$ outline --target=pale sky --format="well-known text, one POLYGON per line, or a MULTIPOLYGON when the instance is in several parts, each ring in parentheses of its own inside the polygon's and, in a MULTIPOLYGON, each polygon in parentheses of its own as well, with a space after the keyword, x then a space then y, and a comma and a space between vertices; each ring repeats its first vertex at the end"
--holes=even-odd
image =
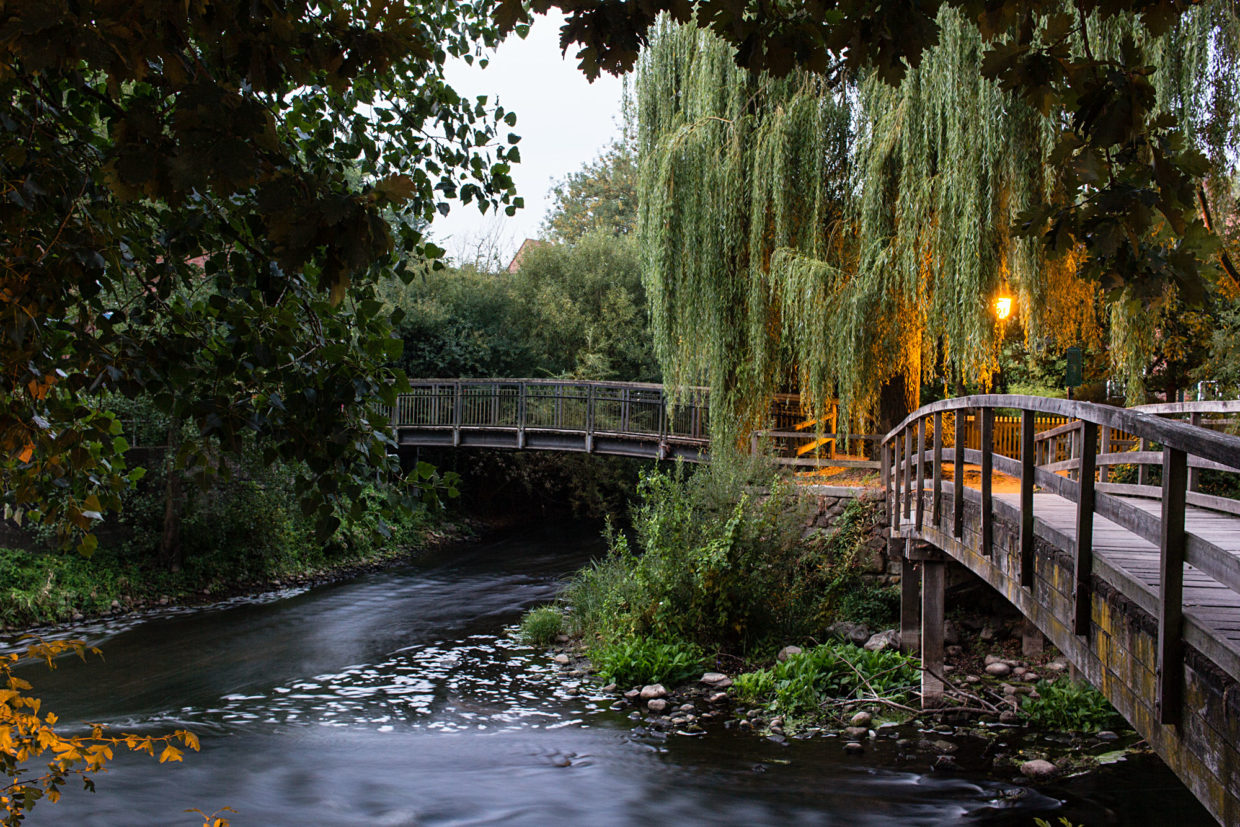
POLYGON ((550 192, 555 182, 594 159, 620 131, 621 80, 605 74, 591 85, 577 67, 571 51, 567 60, 561 56, 558 40, 561 15, 537 16, 525 41, 512 35, 496 50, 485 70, 456 60, 447 66, 447 77, 457 92, 468 99, 481 94, 518 114, 515 129, 501 128, 501 136, 510 131, 520 135, 521 163, 515 166, 513 175, 519 194, 524 197, 526 207, 510 218, 481 215, 473 204, 465 206, 455 202, 448 216, 435 218, 429 234, 455 258, 482 238, 500 241, 506 261, 525 238, 536 238, 551 201, 550 192))

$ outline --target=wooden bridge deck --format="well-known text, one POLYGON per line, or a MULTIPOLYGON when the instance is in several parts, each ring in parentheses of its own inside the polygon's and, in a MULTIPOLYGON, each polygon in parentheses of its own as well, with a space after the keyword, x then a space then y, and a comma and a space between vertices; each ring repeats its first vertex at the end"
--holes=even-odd
POLYGON ((923 702, 933 706, 942 696, 943 565, 948 559, 964 565, 999 591, 1043 632, 1134 726, 1222 824, 1240 824, 1240 500, 1200 490, 1203 470, 1234 482, 1240 472, 1240 439, 1205 427, 1204 415, 1234 416, 1240 404, 1188 405, 1166 411, 1132 411, 1058 400, 989 396, 944 401, 920 410, 884 439, 884 479, 892 541, 904 543, 902 638, 920 643, 923 662, 923 702), (1022 434, 1017 457, 997 455, 992 435, 995 409, 1022 410, 1022 434), (1038 435, 1034 430, 1034 413, 1061 413, 1069 421, 1038 435), (1106 482, 1118 466, 1147 465, 1136 475, 1141 484, 1106 482), (966 440, 961 430, 966 410, 980 422, 980 440, 966 440), (999 473, 1021 481, 1017 492, 993 490, 999 473), (1164 412, 1191 415, 1190 422, 1169 421, 1157 415, 1164 412), (1112 451, 1117 443, 1133 450, 1112 451), (1160 476, 1158 486, 1143 484, 1160 476))

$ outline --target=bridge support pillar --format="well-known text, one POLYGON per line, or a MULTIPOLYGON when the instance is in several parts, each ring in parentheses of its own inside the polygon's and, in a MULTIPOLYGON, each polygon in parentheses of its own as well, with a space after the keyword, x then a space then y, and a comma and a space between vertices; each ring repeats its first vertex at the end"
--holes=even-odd
POLYGON ((943 696, 944 635, 945 565, 941 559, 929 559, 931 555, 921 561, 921 652, 922 664, 921 687, 921 703, 923 708, 934 708, 941 705, 943 696))
POLYGON ((920 648, 921 641, 920 590, 919 573, 916 569, 914 561, 910 559, 908 551, 909 540, 889 540, 892 545, 899 544, 904 547, 901 554, 900 650, 907 655, 917 652, 920 648))

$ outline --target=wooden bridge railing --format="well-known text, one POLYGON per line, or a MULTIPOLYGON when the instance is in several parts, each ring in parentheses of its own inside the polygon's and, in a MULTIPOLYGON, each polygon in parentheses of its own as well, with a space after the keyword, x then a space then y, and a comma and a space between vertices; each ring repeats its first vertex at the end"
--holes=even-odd
MULTIPOLYGON (((663 385, 544 379, 421 379, 412 381, 410 391, 399 398, 392 419, 397 430, 441 433, 454 446, 461 444, 462 435, 504 432, 514 437, 508 447, 527 447, 527 433, 580 435, 585 438, 572 449, 558 442, 558 449, 591 451, 598 441, 615 446, 619 441, 651 447, 641 455, 703 459, 709 455, 709 408, 706 388, 687 388, 671 408, 663 385)), ((798 467, 857 467, 878 469, 878 461, 850 456, 836 457, 838 445, 850 446, 881 441, 881 434, 835 434, 833 417, 830 431, 819 431, 819 423, 805 420, 797 396, 780 394, 773 398, 769 421, 773 428, 754 433, 754 450, 771 447, 778 463, 798 467)))
MULTIPOLYGON (((1077 504, 1074 546, 1071 628, 1076 635, 1085 634, 1090 624, 1093 523, 1097 514, 1159 548, 1160 583, 1157 598, 1157 713, 1161 724, 1176 723, 1183 684, 1183 645, 1186 640, 1234 677, 1240 676, 1240 663, 1233 649, 1219 645, 1205 630, 1185 621, 1183 610, 1184 566, 1186 562, 1235 592, 1240 592, 1240 557, 1184 526, 1187 504, 1240 516, 1240 501, 1228 496, 1198 492, 1194 487, 1202 470, 1240 473, 1240 438, 1204 426, 1240 413, 1240 401, 1186 404, 1128 409, 1057 399, 1003 395, 983 395, 941 401, 919 409, 885 437, 882 446, 882 478, 893 535, 918 536, 927 520, 939 526, 947 493, 951 501, 951 536, 963 537, 966 468, 976 469, 978 490, 968 489, 968 495, 980 508, 980 553, 990 557, 994 546, 994 480, 996 472, 1019 479, 1019 571, 1022 588, 1032 589, 1034 569, 1035 487, 1077 504), (998 412, 1016 411, 1020 424, 1020 445, 1015 458, 996 451, 995 422, 998 412), (1107 469, 1133 464, 1159 466, 1159 485, 1149 485, 1145 474, 1136 485, 1107 482, 1107 469), (1161 499, 1160 518, 1119 498, 1133 493, 1161 499), (978 422, 978 448, 970 447, 964 430, 971 416, 978 422), (1066 423, 1037 433, 1038 419, 1061 416, 1066 423), (951 482, 944 476, 950 462, 951 482)), ((1123 594, 1126 583, 1109 583, 1123 594)))

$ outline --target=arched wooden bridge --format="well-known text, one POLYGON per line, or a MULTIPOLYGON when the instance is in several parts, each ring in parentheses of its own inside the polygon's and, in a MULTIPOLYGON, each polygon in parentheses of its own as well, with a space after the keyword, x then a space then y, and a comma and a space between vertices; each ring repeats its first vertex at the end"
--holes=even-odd
POLYGON ((1222 824, 1240 824, 1240 499, 1240 437, 1233 436, 1240 402, 1175 404, 1126 409, 1054 399, 994 395, 951 399, 921 408, 884 438, 882 473, 892 539, 904 544, 902 636, 908 645, 920 638, 924 669, 923 700, 932 704, 942 695, 943 563, 949 558, 963 564, 1006 596, 1101 690, 1222 824), (1018 437, 1007 454, 997 449, 997 418, 1018 437))
MULTIPOLYGON (((663 385, 653 384, 536 379, 412 379, 410 392, 400 397, 393 418, 399 445, 414 447, 467 447, 564 451, 700 462, 709 461, 708 395, 705 388, 687 388, 671 407, 663 385)), ((773 400, 769 428, 754 434, 755 450, 763 440, 772 446, 778 463, 800 467, 819 466, 878 468, 878 463, 858 454, 864 442, 877 443, 881 436, 870 434, 835 435, 833 420, 825 430, 803 416, 796 396, 780 395, 773 400)))

